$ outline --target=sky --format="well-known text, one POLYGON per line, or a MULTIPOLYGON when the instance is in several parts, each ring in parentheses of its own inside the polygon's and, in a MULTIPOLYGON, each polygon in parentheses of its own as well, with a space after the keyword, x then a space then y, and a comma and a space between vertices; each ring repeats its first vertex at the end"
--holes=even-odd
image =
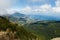
POLYGON ((42 15, 53 16, 60 17, 60 0, 0 0, 0 15, 9 14, 14 14, 12 13, 17 12, 25 14, 37 14, 42 15))

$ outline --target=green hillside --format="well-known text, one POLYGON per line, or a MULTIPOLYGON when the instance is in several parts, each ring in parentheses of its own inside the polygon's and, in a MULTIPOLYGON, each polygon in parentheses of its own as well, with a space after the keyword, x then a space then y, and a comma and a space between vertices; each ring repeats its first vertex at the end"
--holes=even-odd
POLYGON ((41 35, 45 37, 42 37, 47 39, 45 40, 49 40, 56 37, 60 37, 60 21, 39 21, 37 22, 28 24, 27 26, 27 23, 25 28, 31 31, 32 32, 33 32, 38 35, 41 36, 41 35))
POLYGON ((21 26, 21 25, 18 25, 18 24, 12 22, 9 22, 9 20, 3 17, 0 16, 0 32, 5 32, 6 34, 3 35, 4 36, 4 38, 1 39, 2 40, 8 39, 8 38, 5 38, 6 37, 8 36, 10 40, 18 39, 17 40, 20 39, 20 40, 32 40, 32 39, 36 39, 37 36, 29 31, 27 30, 23 27, 24 25, 21 26), (6 35, 5 37, 4 35, 6 35), (4 38, 5 38, 5 39, 4 38))
MULTIPOLYGON (((22 40, 49 40, 56 37, 60 37, 60 21, 38 21, 36 22, 23 25, 20 25, 16 23, 12 22, 10 22, 7 18, 3 17, 0 16, 0 32, 3 31, 1 32, 6 32, 6 34, 5 35, 9 37, 10 40, 15 40, 15 39, 19 40, 17 39, 22 40)), ((6 37, 6 39, 7 39, 7 38, 6 37)), ((2 38, 2 40, 3 40, 3 39, 2 38)), ((4 38, 4 40, 5 40, 5 39, 4 38)))

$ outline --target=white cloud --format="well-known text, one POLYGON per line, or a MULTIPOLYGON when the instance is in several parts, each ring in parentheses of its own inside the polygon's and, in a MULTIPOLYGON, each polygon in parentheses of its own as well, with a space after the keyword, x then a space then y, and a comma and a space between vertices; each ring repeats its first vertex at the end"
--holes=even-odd
POLYGON ((54 7, 53 10, 53 12, 58 13, 60 13, 60 7, 54 7))
POLYGON ((51 5, 46 4, 41 6, 40 7, 40 12, 45 12, 43 13, 51 11, 51 5))
MULTIPOLYGON (((21 9, 10 9, 8 10, 9 14, 11 11, 12 13, 16 11, 20 12, 25 14, 28 14, 31 13, 31 14, 42 14, 42 15, 48 15, 49 16, 49 15, 52 15, 52 16, 54 15, 54 16, 57 16, 60 15, 60 0, 56 0, 55 4, 56 3, 56 6, 55 7, 53 7, 49 4, 40 5, 40 6, 33 6, 34 7, 27 6, 21 9)), ((38 0, 34 0, 34 1, 38 1, 38 0)), ((41 0, 40 1, 41 1, 41 0)), ((43 1, 43 0, 42 0, 43 1)), ((45 1, 46 1, 46 0, 45 1)))
POLYGON ((54 8, 53 6, 53 11, 56 13, 60 13, 60 0, 56 0, 55 2, 56 6, 54 8))
POLYGON ((60 7, 60 0, 56 0, 55 3, 57 7, 60 7))
POLYGON ((3 8, 1 7, 6 8, 11 7, 15 2, 16 4, 16 0, 0 0, 0 8, 3 8))
POLYGON ((11 8, 12 9, 7 9, 7 13, 12 14, 17 11, 19 10, 15 9, 11 8))
POLYGON ((26 7, 20 10, 20 12, 24 13, 28 13, 32 11, 31 7, 27 6, 26 7))
POLYGON ((9 1, 10 2, 9 0, 0 0, 0 15, 2 15, 6 13, 6 10, 4 10, 10 6, 10 5, 9 1))
POLYGON ((13 4, 14 2, 15 4, 15 0, 0 0, 0 15, 3 15, 7 13, 6 9, 11 7, 13 4))
POLYGON ((2 15, 7 12, 6 11, 5 9, 1 9, 0 7, 0 15, 2 15))
POLYGON ((14 14, 12 13, 19 12, 25 14, 30 13, 32 11, 31 7, 27 6, 24 8, 20 9, 16 8, 18 9, 13 8, 7 9, 7 12, 10 14, 14 14))
POLYGON ((57 12, 58 14, 60 11, 60 9, 57 7, 51 7, 51 5, 45 4, 46 5, 37 6, 33 8, 29 6, 24 7, 26 8, 18 9, 9 9, 8 12, 10 13, 11 12, 12 13, 16 11, 17 11, 21 13, 27 14, 30 13, 35 14, 39 14, 39 13, 43 15, 51 15, 55 13, 55 16, 57 12))
POLYGON ((10 6, 10 0, 0 0, 0 8, 3 8, 1 7, 6 8, 9 6, 10 6))

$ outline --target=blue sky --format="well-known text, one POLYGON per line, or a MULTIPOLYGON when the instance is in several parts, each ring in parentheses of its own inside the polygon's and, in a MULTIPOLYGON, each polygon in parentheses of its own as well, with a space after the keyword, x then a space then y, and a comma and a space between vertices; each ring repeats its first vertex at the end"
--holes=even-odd
POLYGON ((34 6, 40 6, 46 4, 50 4, 51 6, 55 6, 55 1, 57 0, 17 0, 16 4, 12 7, 20 7, 31 6, 31 7, 34 6))
POLYGON ((38 14, 42 15, 53 16, 60 17, 59 14, 60 16, 60 0, 0 0, 0 15, 7 14, 5 13, 9 14, 13 14, 15 12, 19 12, 25 14, 38 14))

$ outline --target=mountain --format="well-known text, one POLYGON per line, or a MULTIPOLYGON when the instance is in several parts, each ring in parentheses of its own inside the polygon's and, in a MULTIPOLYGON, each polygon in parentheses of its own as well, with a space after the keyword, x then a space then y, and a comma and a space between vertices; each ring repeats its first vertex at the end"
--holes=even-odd
POLYGON ((16 12, 13 14, 9 16, 13 16, 18 18, 22 17, 21 18, 25 17, 25 15, 21 13, 17 12, 16 12))
MULTIPOLYGON (((52 20, 45 20, 43 19, 42 21, 36 21, 35 19, 34 20, 35 22, 33 22, 31 19, 34 18, 33 17, 30 19, 30 16, 28 16, 23 14, 24 16, 19 16, 21 13, 17 13, 7 16, 8 18, 2 17, 0 16, 0 30, 4 29, 3 30, 6 30, 8 28, 14 31, 14 30, 19 30, 17 31, 17 34, 20 38, 25 39, 26 38, 26 40, 29 40, 27 38, 31 39, 30 38, 33 38, 34 36, 35 40, 36 40, 36 38, 40 39, 40 40, 49 40, 56 37, 60 37, 60 21, 56 21, 55 19, 57 18, 53 17, 52 18, 49 16, 52 20), (17 22, 18 24, 24 24, 24 25, 22 25, 23 27, 22 28, 20 27, 21 25, 19 26, 17 25, 17 22), (26 23, 26 21, 30 22, 31 21, 31 23, 26 23), (13 23, 13 22, 16 22, 16 24, 13 23), (12 21, 12 23, 10 21, 12 21), (25 22, 26 24, 24 24, 25 22), (18 14, 20 14, 18 15, 18 14), (17 15, 15 16, 15 15, 17 15), (54 18, 54 20, 53 19, 54 18), (24 21, 24 20, 26 20, 24 21), (16 28, 18 28, 16 29, 16 28), (8 20, 9 19, 9 20, 8 20), (55 21, 54 20, 55 20, 55 21), (31 33, 31 34, 30 34, 31 33), (33 36, 33 37, 32 37, 33 36), (37 37, 36 37, 37 36, 37 37)), ((35 17, 39 17, 38 20, 41 16, 39 15, 39 16, 35 16, 35 17)), ((44 18, 44 16, 41 17, 44 18)), ((49 19, 49 18, 46 18, 49 19)), ((45 16, 46 17, 46 16, 45 16)), ((48 16, 47 16, 48 17, 48 16)))
POLYGON ((30 18, 36 20, 40 21, 45 20, 54 20, 59 21, 60 19, 60 18, 51 16, 39 15, 29 15, 30 18))
POLYGON ((8 19, 11 21, 15 22, 19 24, 19 23, 24 24, 29 23, 33 20, 28 17, 30 16, 17 12, 16 12, 13 14, 8 16, 8 19))
POLYGON ((18 23, 19 24, 20 23, 24 24, 29 23, 33 22, 31 23, 38 21, 43 21, 47 20, 52 21, 50 20, 54 21, 52 20, 59 21, 60 19, 60 18, 51 16, 40 15, 36 14, 38 15, 30 14, 28 15, 17 12, 14 13, 10 15, 8 15, 8 19, 11 21, 18 23))
POLYGON ((9 21, 7 18, 0 16, 0 39, 3 40, 10 40, 8 39, 13 40, 19 40, 17 39, 22 40, 26 40, 35 39, 35 36, 37 39, 37 35, 35 35, 31 32, 27 30, 24 28, 25 26, 24 27, 20 25, 20 26, 17 24, 9 21), (8 29, 8 30, 7 31, 7 29, 8 29), (3 37, 2 38, 2 36, 3 36, 3 37))
POLYGON ((39 21, 50 20, 48 21, 52 20, 59 21, 60 19, 60 18, 52 16, 41 15, 39 14, 40 15, 36 14, 30 14, 26 15, 28 14, 24 14, 17 12, 14 13, 10 15, 4 15, 9 17, 7 18, 11 21, 19 23, 21 22, 22 24, 25 23, 23 24, 28 23, 39 21))

